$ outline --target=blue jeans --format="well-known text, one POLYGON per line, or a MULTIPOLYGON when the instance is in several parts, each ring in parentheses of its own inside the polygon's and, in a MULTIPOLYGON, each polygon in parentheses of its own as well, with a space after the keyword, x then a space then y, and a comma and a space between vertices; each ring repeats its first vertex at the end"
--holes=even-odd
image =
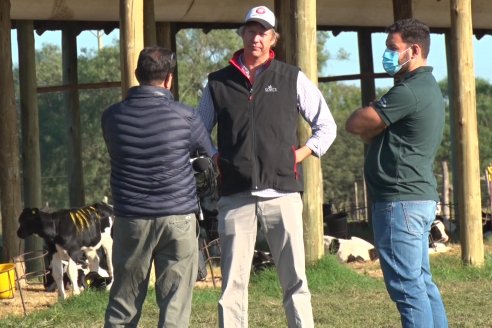
POLYGON ((378 251, 386 287, 391 298, 396 304, 401 316, 402 327, 423 328, 421 327, 438 328, 448 327, 446 312, 438 289, 432 280, 430 269, 428 249, 428 237, 432 223, 435 217, 436 201, 397 201, 395 202, 375 202, 373 206, 372 221, 374 233, 375 245, 378 251))

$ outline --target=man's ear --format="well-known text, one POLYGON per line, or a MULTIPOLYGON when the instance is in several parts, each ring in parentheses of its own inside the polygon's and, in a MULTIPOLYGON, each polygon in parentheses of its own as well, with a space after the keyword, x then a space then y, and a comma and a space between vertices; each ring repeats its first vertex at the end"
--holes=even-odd
POLYGON ((422 51, 422 50, 418 44, 414 44, 410 47, 412 47, 412 52, 413 56, 417 56, 421 55, 422 51))
POLYGON ((166 76, 164 83, 164 87, 169 90, 171 90, 172 84, 172 80, 173 78, 172 73, 168 73, 166 76))

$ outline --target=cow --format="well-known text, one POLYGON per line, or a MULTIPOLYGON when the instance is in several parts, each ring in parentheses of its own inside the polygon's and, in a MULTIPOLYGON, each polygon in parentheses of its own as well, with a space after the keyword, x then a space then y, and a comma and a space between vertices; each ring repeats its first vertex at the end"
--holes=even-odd
POLYGON ((349 239, 345 239, 333 237, 334 236, 324 235, 324 241, 325 249, 327 253, 336 255, 341 262, 349 263, 350 262, 357 262, 374 261, 378 259, 378 255, 376 250, 372 244, 368 242, 363 239, 353 236, 349 239))
POLYGON ((87 259, 90 272, 98 272, 99 266, 99 260, 96 250, 102 246, 107 258, 109 277, 113 276, 113 268, 111 263, 112 241, 110 233, 113 219, 112 207, 105 203, 96 203, 75 209, 64 209, 51 213, 44 212, 36 208, 25 208, 19 217, 19 227, 17 234, 19 238, 24 239, 34 234, 44 239, 49 253, 52 257, 51 262, 51 271, 57 286, 59 299, 66 299, 63 277, 63 272, 67 271, 74 295, 80 294, 80 289, 77 280, 78 274, 77 263, 84 253, 87 259))
POLYGON ((447 229, 445 227, 444 221, 443 221, 436 215, 436 220, 432 223, 431 228, 428 239, 429 247, 429 254, 445 252, 450 249, 445 245, 449 241, 449 237, 447 233, 447 229))

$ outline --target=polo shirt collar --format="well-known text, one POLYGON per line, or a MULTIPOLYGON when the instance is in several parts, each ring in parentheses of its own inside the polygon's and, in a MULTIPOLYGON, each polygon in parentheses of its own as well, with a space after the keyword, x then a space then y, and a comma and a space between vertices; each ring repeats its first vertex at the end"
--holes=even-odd
POLYGON ((433 67, 429 66, 421 66, 417 68, 410 72, 405 73, 401 81, 404 81, 420 73, 432 73, 433 69, 433 67))

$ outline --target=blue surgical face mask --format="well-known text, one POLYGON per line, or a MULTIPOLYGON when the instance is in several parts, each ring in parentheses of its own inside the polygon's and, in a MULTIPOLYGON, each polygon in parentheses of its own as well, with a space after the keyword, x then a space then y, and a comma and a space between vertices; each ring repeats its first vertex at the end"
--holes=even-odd
MULTIPOLYGON (((410 59, 400 65, 399 63, 399 59, 400 53, 397 51, 386 49, 383 54, 383 58, 382 62, 384 70, 390 75, 393 76, 397 73, 399 72, 403 65, 404 65, 410 61, 410 59)), ((410 47, 404 51, 402 52, 405 52, 410 49, 410 47)))

